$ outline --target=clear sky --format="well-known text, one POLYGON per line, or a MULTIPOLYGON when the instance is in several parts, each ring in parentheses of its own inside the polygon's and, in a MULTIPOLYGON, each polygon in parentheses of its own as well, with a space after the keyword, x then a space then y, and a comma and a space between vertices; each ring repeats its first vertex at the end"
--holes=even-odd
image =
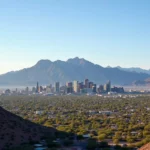
POLYGON ((150 66, 150 0, 18 0, 5 0, 0 2, 0 74, 9 71, 32 66, 40 59, 49 59, 53 61, 58 59, 62 60, 66 60, 77 56, 88 60, 100 65, 105 66, 140 67, 148 69, 150 66))

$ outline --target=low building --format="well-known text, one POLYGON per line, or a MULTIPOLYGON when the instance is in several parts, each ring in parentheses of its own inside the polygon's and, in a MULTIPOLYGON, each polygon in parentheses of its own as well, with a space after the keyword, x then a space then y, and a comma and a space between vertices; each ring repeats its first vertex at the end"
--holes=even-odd
POLYGON ((42 115, 43 113, 43 111, 35 111, 35 114, 38 115, 42 115))
POLYGON ((83 138, 90 138, 92 136, 90 134, 87 134, 83 135, 83 138))
POLYGON ((109 115, 108 116, 112 114, 114 112, 108 111, 99 111, 99 114, 105 115, 109 115))
POLYGON ((93 110, 89 110, 89 114, 92 115, 94 115, 98 113, 98 111, 93 110))
POLYGON ((115 87, 111 88, 111 92, 122 93, 124 93, 124 88, 122 87, 117 87, 113 86, 115 87))

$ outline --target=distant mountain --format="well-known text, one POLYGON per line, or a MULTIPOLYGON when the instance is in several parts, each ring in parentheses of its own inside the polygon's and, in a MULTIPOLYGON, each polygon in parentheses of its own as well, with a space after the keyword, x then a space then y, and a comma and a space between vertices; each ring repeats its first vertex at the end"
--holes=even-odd
POLYGON ((22 118, 11 113, 7 111, 1 107, 0 108, 0 150, 7 150, 13 147, 19 146, 20 145, 24 143, 29 143, 35 141, 33 142, 40 141, 41 137, 48 135, 46 134, 53 135, 54 135, 56 131, 56 129, 44 127, 45 126, 38 125, 27 120, 22 119, 22 118))
POLYGON ((113 84, 118 84, 122 85, 126 84, 130 84, 134 81, 139 80, 145 80, 145 79, 150 77, 150 75, 149 75, 145 73, 140 73, 128 71, 122 70, 124 69, 106 67, 106 68, 88 61, 82 58, 81 59, 77 57, 72 59, 68 59, 67 61, 63 61, 59 60, 53 62, 49 60, 40 60, 37 64, 30 68, 23 69, 19 71, 11 72, 5 73, 7 74, 0 75, 0 84, 3 85, 35 85, 38 80, 41 84, 48 84, 53 83, 57 81, 59 81, 64 84, 66 82, 75 80, 82 81, 86 78, 91 79, 89 80, 93 81, 98 84, 102 84, 106 82, 107 80, 111 80, 113 84))
POLYGON ((146 86, 146 85, 150 86, 150 78, 148 78, 144 80, 137 80, 132 83, 133 85, 140 86, 146 86))
POLYGON ((121 70, 128 71, 128 72, 132 72, 143 73, 150 74, 150 69, 148 70, 145 69, 132 67, 133 68, 122 68, 119 66, 117 67, 115 67, 121 70))

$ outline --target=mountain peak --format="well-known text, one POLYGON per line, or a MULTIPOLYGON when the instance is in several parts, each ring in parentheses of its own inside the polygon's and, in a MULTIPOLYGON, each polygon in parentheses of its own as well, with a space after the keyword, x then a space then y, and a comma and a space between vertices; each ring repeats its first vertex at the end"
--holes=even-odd
POLYGON ((38 61, 37 64, 50 63, 51 63, 51 61, 47 59, 42 59, 38 61))
POLYGON ((46 59, 45 60, 43 59, 41 60, 39 60, 36 64, 36 66, 45 67, 49 67, 47 66, 51 65, 52 62, 50 60, 46 59))
POLYGON ((75 58, 71 58, 66 61, 68 61, 72 60, 75 61, 86 60, 84 58, 74 57, 75 58))
POLYGON ((111 66, 107 66, 106 68, 113 68, 111 66))
POLYGON ((68 59, 67 62, 75 65, 79 65, 92 64, 92 63, 87 60, 86 60, 83 58, 76 57, 74 58, 68 59))

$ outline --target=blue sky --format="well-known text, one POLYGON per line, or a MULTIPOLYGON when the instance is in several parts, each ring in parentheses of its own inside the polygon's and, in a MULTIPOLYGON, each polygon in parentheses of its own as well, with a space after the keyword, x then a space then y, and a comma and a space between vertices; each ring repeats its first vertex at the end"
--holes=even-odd
POLYGON ((12 70, 16 70, 34 65, 39 59, 49 59, 53 61, 58 59, 62 60, 66 60, 77 56, 88 60, 100 65, 105 66, 140 67, 148 69, 150 68, 149 64, 150 50, 150 0, 70 0, 19 0, 6 0, 0 2, 0 69, 0 73, 4 73, 12 70))

